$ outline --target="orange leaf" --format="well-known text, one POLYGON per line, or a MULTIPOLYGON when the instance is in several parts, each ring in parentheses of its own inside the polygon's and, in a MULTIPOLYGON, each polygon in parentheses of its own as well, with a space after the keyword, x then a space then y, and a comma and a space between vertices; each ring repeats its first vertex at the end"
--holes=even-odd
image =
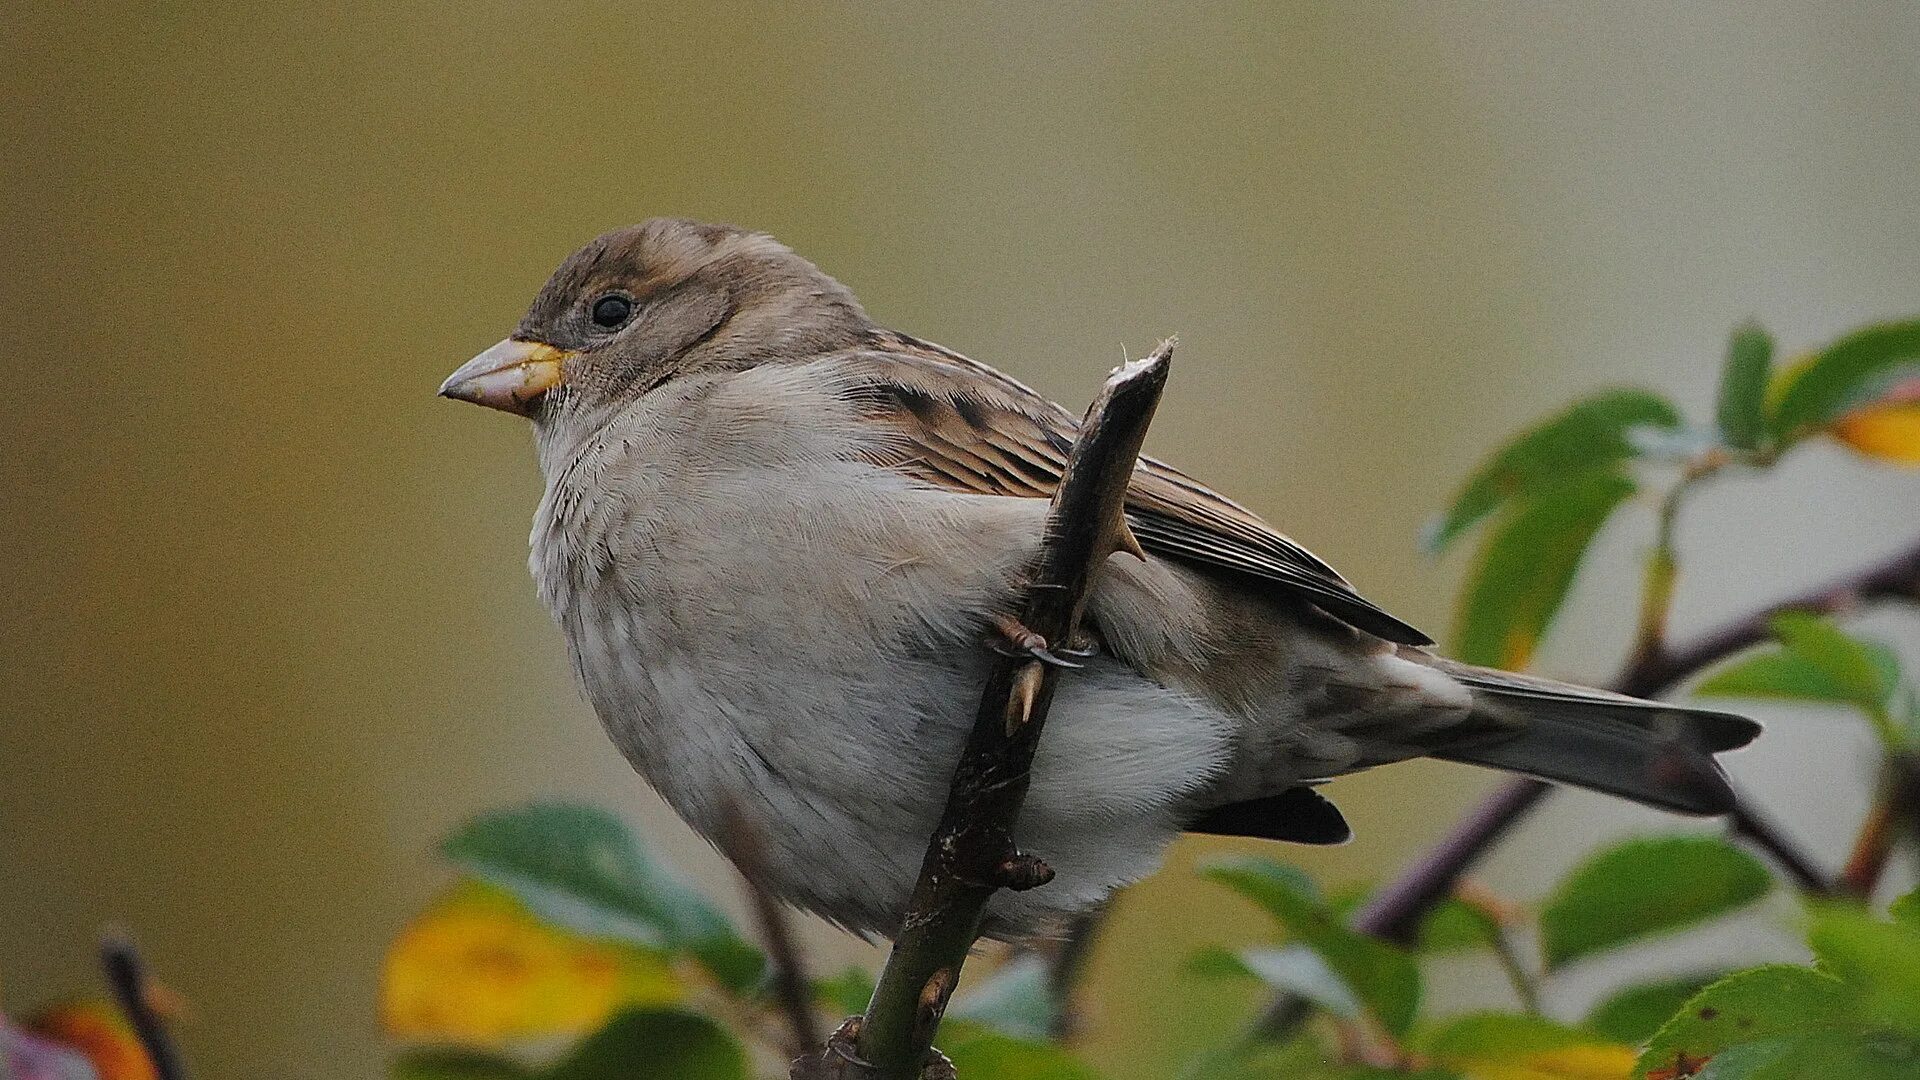
POLYGON ((462 883, 415 919, 395 940, 386 957, 381 990, 381 1020, 387 1032, 400 1037, 495 1046, 516 1038, 582 1034, 597 1029, 619 1006, 669 1004, 683 997, 682 985, 663 957, 625 944, 587 938, 545 924, 507 893, 477 882, 462 883))
POLYGON ((91 1063, 101 1080, 156 1080, 157 1074, 152 1062, 117 1009, 103 1002, 78 1001, 52 1006, 43 1010, 25 1023, 26 1030, 79 1052, 91 1063))

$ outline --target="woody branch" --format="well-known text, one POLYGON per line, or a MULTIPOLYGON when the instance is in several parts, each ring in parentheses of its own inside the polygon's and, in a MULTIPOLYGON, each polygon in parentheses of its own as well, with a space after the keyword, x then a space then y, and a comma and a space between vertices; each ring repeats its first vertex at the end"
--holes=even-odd
MULTIPOLYGON (((865 1015, 848 1021, 821 1052, 795 1061, 792 1076, 809 1080, 898 1080, 952 1074, 931 1044, 968 952, 979 935, 988 900, 1000 889, 1024 890, 1045 885, 1054 873, 1041 859, 1019 850, 1013 830, 1029 786, 1031 766, 1054 691, 1056 669, 1025 653, 996 659, 985 685, 973 725, 893 948, 865 1015)), ((1108 557, 1117 551, 1139 552, 1123 517, 1125 495, 1143 440, 1168 376, 1173 342, 1169 339, 1145 359, 1122 366, 1110 376, 1086 415, 1051 503, 1041 544, 1022 602, 1021 624, 1049 644, 1075 641, 1092 588, 1108 557)))

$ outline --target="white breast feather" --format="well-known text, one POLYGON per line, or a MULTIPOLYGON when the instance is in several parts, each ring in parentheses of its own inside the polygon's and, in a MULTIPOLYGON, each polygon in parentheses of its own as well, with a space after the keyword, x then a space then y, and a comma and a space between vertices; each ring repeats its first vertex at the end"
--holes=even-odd
MULTIPOLYGON (((653 393, 579 447, 541 446, 550 486, 534 523, 531 566, 542 596, 564 631, 584 690, 621 750, 693 827, 722 846, 729 800, 759 834, 775 892, 859 931, 890 931, 905 903, 977 703, 988 659, 981 646, 983 615, 1008 602, 1038 534, 1045 503, 926 489, 895 473, 851 459, 862 426, 832 390, 839 371, 817 364, 681 380, 653 393)), ((1032 932, 1150 871, 1198 792, 1226 763, 1236 722, 1191 695, 1154 684, 1112 659, 1099 658, 1060 683, 1019 831, 1024 846, 1056 867, 1056 881, 1032 892, 999 894, 989 914, 1001 932, 1032 932)))

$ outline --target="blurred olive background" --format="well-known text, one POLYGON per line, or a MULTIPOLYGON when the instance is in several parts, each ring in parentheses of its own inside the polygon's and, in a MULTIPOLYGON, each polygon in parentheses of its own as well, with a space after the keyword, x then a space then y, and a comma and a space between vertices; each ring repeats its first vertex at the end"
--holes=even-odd
MULTIPOLYGON (((430 849, 450 826, 478 810, 553 795, 613 805, 737 910, 731 873, 633 778, 581 703, 523 566, 539 481, 520 421, 433 398, 441 376, 507 330, 554 263, 595 232, 665 212, 768 229, 855 287, 877 318, 1000 365, 1078 408, 1110 365, 1177 331, 1184 346, 1151 447, 1263 510, 1413 622, 1444 631, 1462 566, 1419 556, 1417 529, 1493 441, 1582 391, 1633 381, 1664 389, 1705 417, 1726 331, 1758 314, 1794 349, 1920 304, 1920 15, 1910 4, 1460 5, 773 5, 33 5, 14 8, 4 38, 0 345, 13 394, 3 463, 8 591, 0 622, 0 986, 13 1012, 95 985, 90 944, 102 923, 127 923, 194 1012, 181 1034, 200 1076, 372 1077, 384 1055, 373 1007, 383 944, 449 877, 430 849)), ((1898 544, 1920 516, 1920 479, 1816 448, 1769 481, 1721 484, 1685 520, 1681 633, 1898 544)), ((1233 1027, 1244 993, 1183 983, 1173 972, 1192 945, 1260 933, 1254 914, 1181 870, 1220 846, 1186 841, 1168 871, 1128 896, 1096 966, 1092 1056, 1121 1076, 1160 1075, 1179 1046, 1233 1027), (1150 1021, 1186 992, 1220 999, 1197 1026, 1167 1035, 1150 1021)), ((1737 768, 1821 855, 1836 860, 1861 804, 1863 740, 1833 718, 1773 708, 1774 733, 1737 768)), ((1421 764, 1336 784, 1361 839, 1343 849, 1288 852, 1329 879, 1385 875, 1491 782, 1483 773, 1421 764)), ((1603 679, 1620 656, 1645 514, 1606 535, 1540 667, 1603 679)), ((1526 896, 1597 837, 1671 821, 1595 797, 1565 796, 1496 857, 1487 877, 1526 896)), ((822 968, 877 954, 821 926, 808 939, 822 968)), ((1465 968, 1434 993, 1469 1001, 1490 982, 1465 968)))

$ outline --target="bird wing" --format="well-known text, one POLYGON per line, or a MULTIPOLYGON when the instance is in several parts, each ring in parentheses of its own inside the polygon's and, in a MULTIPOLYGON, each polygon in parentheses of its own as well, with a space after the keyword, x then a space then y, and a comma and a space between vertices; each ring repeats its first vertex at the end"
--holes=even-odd
MULTIPOLYGON (((858 354, 854 368, 860 373, 844 392, 887 432, 868 449, 869 459, 931 485, 971 493, 1040 498, 1050 497, 1060 478, 1079 423, 1071 414, 1000 372, 942 348, 901 335, 889 335, 876 349, 858 354)), ((1127 495, 1127 518, 1136 537, 1147 551, 1187 564, 1262 582, 1309 602, 1360 629, 1397 644, 1426 645, 1433 640, 1364 598, 1331 566, 1242 507, 1160 461, 1141 456, 1127 495)))

